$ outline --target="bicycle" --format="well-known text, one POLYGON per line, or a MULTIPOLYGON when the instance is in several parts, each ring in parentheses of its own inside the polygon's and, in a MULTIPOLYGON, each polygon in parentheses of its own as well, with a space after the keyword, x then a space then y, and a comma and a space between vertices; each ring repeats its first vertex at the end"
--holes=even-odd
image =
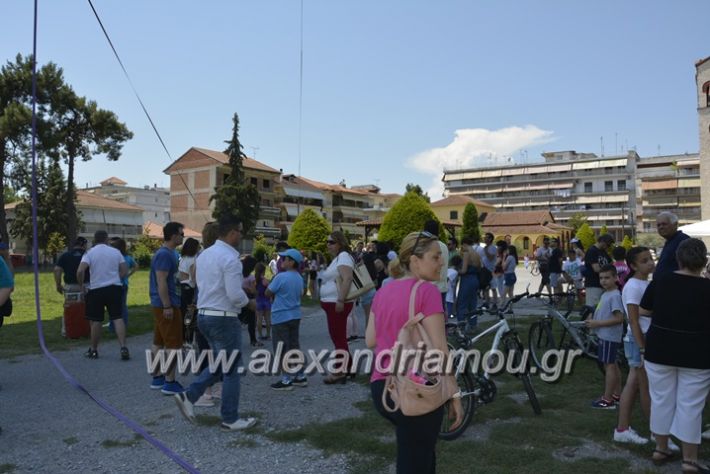
POLYGON ((498 323, 471 337, 464 332, 466 322, 447 322, 446 326, 454 342, 449 342, 449 349, 455 358, 456 368, 455 375, 461 391, 460 396, 464 415, 462 423, 455 429, 451 431, 448 408, 445 404, 444 418, 439 435, 440 439, 449 440, 456 439, 466 430, 472 419, 476 407, 494 401, 497 391, 495 383, 491 377, 495 373, 490 369, 500 365, 500 361, 491 362, 491 357, 484 358, 482 368, 475 367, 469 359, 460 360, 464 356, 459 349, 467 351, 478 341, 490 333, 494 335, 490 354, 500 354, 500 347, 504 348, 508 357, 507 367, 515 366, 515 375, 521 379, 534 413, 538 415, 543 413, 532 384, 529 361, 525 354, 523 345, 516 331, 509 326, 505 313, 512 308, 512 304, 527 296, 527 292, 517 295, 500 308, 490 313, 498 316, 498 323))
MULTIPOLYGON (((598 337, 587 328, 585 321, 593 315, 594 309, 589 306, 583 306, 579 313, 580 320, 569 320, 573 312, 570 306, 565 314, 560 313, 556 306, 555 297, 561 295, 554 295, 537 293, 527 296, 531 298, 547 297, 550 301, 544 301, 547 311, 545 316, 531 325, 528 334, 528 347, 534 365, 544 374, 549 375, 554 372, 549 368, 557 365, 549 362, 550 355, 547 361, 544 360, 545 354, 552 350, 563 351, 580 350, 582 355, 596 361, 600 370, 604 371, 603 364, 598 362, 598 337), (562 332, 558 342, 556 342, 553 327, 554 320, 562 326, 562 332), (566 339, 568 333, 570 338, 566 339)), ((623 345, 620 344, 616 362, 623 368, 629 366, 623 351, 623 345)), ((543 376, 543 380, 552 382, 554 380, 546 380, 543 376)))

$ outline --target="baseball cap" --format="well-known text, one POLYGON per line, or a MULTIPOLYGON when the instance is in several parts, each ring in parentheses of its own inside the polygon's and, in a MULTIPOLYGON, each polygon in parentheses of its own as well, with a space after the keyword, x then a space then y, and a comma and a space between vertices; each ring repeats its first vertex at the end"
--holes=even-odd
POLYGON ((279 251, 279 255, 283 257, 288 257, 295 261, 295 262, 299 264, 303 261, 303 257, 302 255, 298 250, 292 248, 280 253, 279 251))

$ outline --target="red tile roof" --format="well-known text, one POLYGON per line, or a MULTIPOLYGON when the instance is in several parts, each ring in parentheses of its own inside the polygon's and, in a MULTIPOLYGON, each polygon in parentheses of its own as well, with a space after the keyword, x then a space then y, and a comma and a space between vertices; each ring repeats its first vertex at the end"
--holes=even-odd
POLYGON ((107 198, 97 194, 79 190, 77 190, 77 207, 81 207, 105 209, 110 209, 132 211, 144 211, 140 207, 107 198))
MULTIPOLYGON (((163 232, 163 227, 159 224, 152 221, 148 221, 144 223, 144 231, 149 237, 158 239, 163 240, 164 237, 163 232)), ((199 240, 203 239, 201 233, 193 230, 187 227, 184 227, 183 230, 185 238, 191 237, 199 240)))
POLYGON ((100 182, 101 185, 108 185, 112 184, 116 185, 120 185, 122 186, 127 184, 128 183, 116 177, 111 177, 100 182))
MULTIPOLYGON (((229 157, 222 152, 218 151, 195 147, 191 147, 189 150, 171 164, 171 165, 163 171, 168 172, 172 168, 193 150, 221 164, 229 164, 229 157)), ((243 158, 243 166, 247 168, 279 174, 280 171, 258 161, 248 157, 243 158)))
POLYGON ((431 207, 454 206, 461 205, 465 205, 469 203, 472 203, 477 206, 490 207, 494 207, 493 205, 488 203, 484 201, 474 199, 470 197, 462 195, 453 195, 431 203, 431 207))

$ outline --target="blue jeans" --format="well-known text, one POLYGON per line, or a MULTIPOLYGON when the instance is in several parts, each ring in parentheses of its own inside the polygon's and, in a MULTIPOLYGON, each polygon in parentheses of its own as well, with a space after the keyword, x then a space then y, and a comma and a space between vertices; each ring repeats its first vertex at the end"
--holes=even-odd
POLYGON ((208 342, 216 358, 221 350, 226 352, 227 360, 233 351, 238 351, 239 355, 236 363, 231 366, 229 371, 225 372, 223 367, 214 373, 210 373, 210 367, 205 367, 186 391, 186 396, 192 403, 196 402, 208 387, 219 381, 221 375, 223 380, 221 411, 221 416, 224 423, 233 423, 239 418, 240 376, 241 356, 241 323, 237 317, 219 316, 205 316, 198 313, 198 328, 208 342))

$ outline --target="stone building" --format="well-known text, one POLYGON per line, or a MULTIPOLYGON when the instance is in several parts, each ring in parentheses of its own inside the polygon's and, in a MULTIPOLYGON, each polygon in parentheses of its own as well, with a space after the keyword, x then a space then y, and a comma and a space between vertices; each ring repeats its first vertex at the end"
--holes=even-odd
MULTIPOLYGON (((702 183, 710 184, 710 57, 708 57, 695 63, 696 71, 696 79, 698 104, 699 140, 700 179, 702 183)), ((706 220, 710 219, 710 194, 706 188, 701 197, 701 211, 702 219, 706 220)))

